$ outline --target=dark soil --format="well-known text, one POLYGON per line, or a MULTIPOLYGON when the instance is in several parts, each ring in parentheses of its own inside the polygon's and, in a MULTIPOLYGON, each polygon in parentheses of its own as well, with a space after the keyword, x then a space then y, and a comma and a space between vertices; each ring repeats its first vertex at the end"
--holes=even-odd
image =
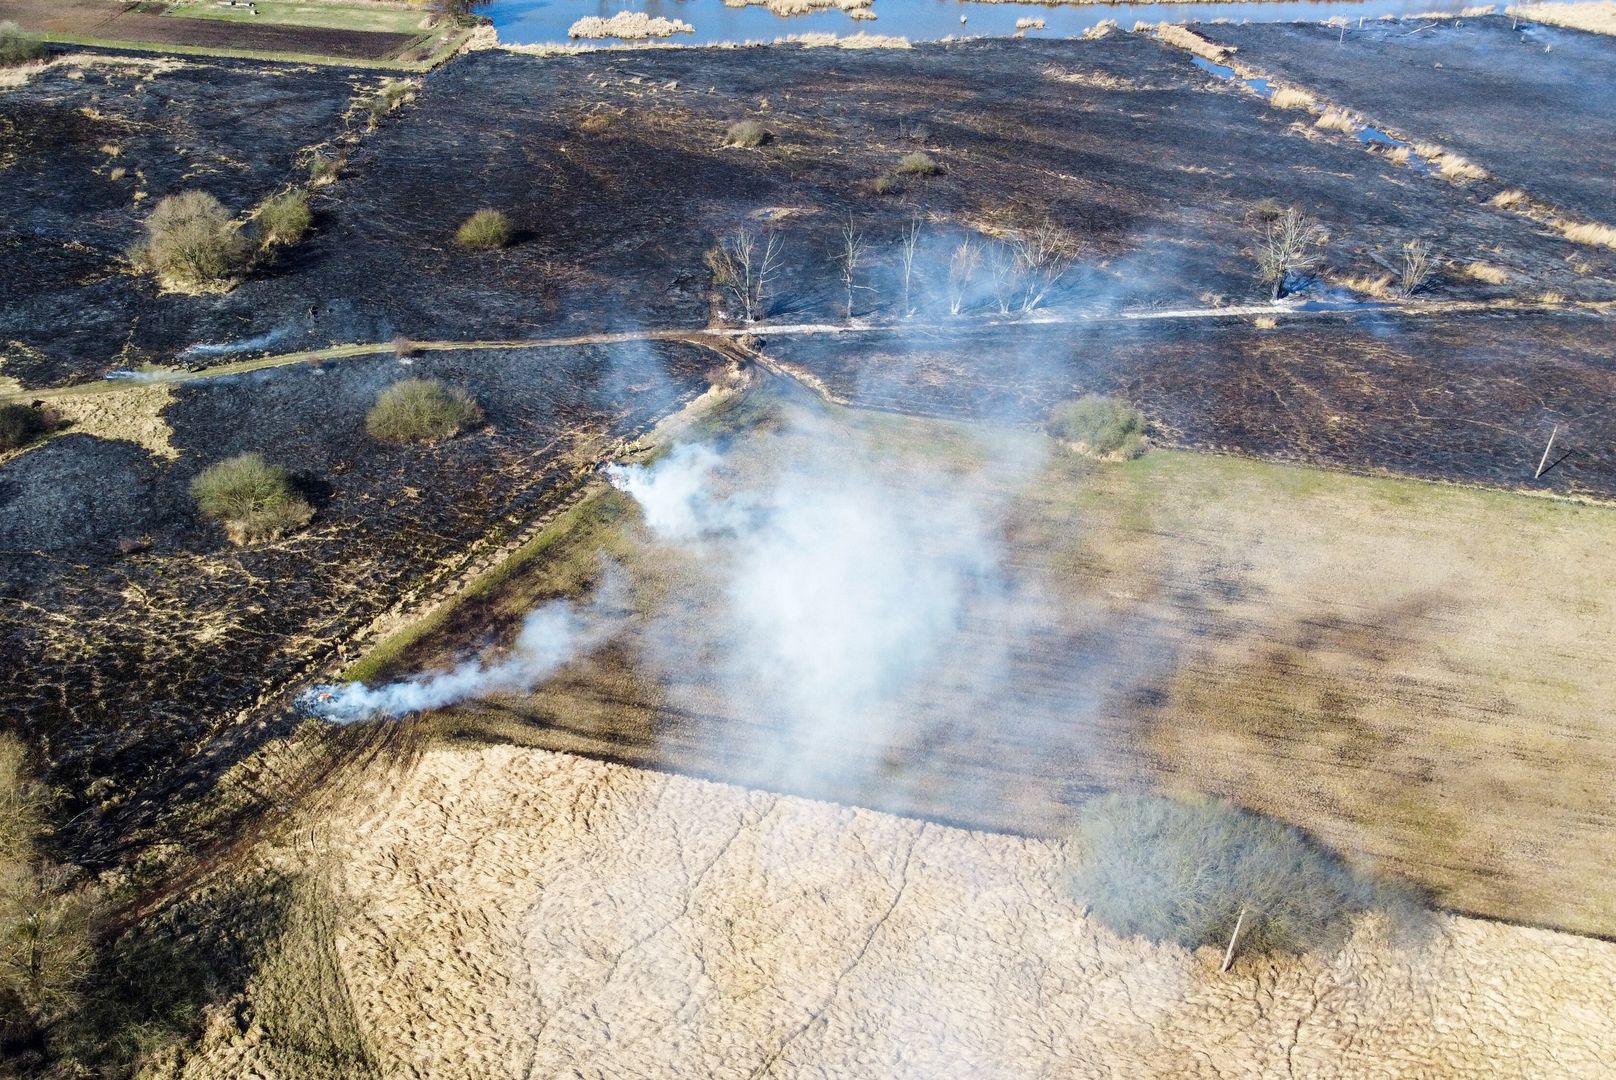
POLYGON ((1204 25, 1198 32, 1211 40, 1238 48, 1238 60, 1274 76, 1306 87, 1412 139, 1437 143, 1460 153, 1507 183, 1586 217, 1609 222, 1616 184, 1608 149, 1616 140, 1616 42, 1606 36, 1521 22, 1515 29, 1507 16, 1434 21, 1372 22, 1348 30, 1343 41, 1337 28, 1303 24, 1204 25))
POLYGON ((877 332, 849 341, 781 337, 764 342, 768 353, 817 378, 837 397, 858 405, 908 413, 1034 422, 1059 400, 1087 393, 1116 394, 1142 409, 1164 439, 1187 447, 1243 452, 1321 465, 1396 472, 1435 478, 1616 498, 1616 376, 1607 320, 1598 316, 1498 313, 1445 318, 1385 314, 1296 318, 1264 332, 1240 317, 1022 329, 1011 346, 999 332, 905 338, 877 332), (1556 423, 1555 466, 1535 481, 1533 475, 1556 423))
POLYGON ((168 412, 180 460, 160 463, 129 444, 67 435, 0 468, 0 558, 5 562, 0 638, 8 662, 0 713, 26 727, 67 792, 97 791, 96 800, 73 799, 68 847, 99 861, 149 837, 143 832, 182 783, 202 791, 216 771, 275 729, 234 726, 238 712, 287 689, 286 684, 479 538, 534 518, 589 471, 602 448, 595 442, 641 430, 701 387, 713 357, 703 349, 669 346, 593 350, 471 351, 423 356, 404 367, 388 356, 223 379, 182 387, 168 412), (217 459, 255 450, 288 469, 317 510, 310 528, 278 543, 238 549, 193 512, 189 480, 217 459), (472 391, 488 413, 485 426, 435 447, 398 447, 366 437, 362 419, 381 386, 412 374, 441 378, 472 391), (121 557, 118 539, 149 537, 150 549, 121 557))
POLYGON ((391 58, 419 37, 413 34, 345 30, 277 24, 162 16, 161 11, 141 10, 142 5, 109 3, 104 0, 0 0, 0 20, 14 21, 27 30, 119 41, 255 51, 357 60, 391 58))
MULTIPOLYGON (((16 305, 0 332, 39 352, 10 370, 31 384, 97 375, 127 341, 128 354, 168 363, 195 342, 229 343, 276 335, 273 351, 394 335, 478 340, 657 325, 704 326, 713 310, 703 252, 737 225, 780 230, 787 260, 769 309, 776 319, 840 317, 844 299, 831 254, 849 216, 872 246, 855 305, 859 314, 889 314, 896 304, 896 237, 914 214, 927 222, 917 290, 935 313, 951 247, 970 229, 1055 219, 1082 241, 1082 264, 1050 299, 1053 308, 1204 304, 1209 298, 1260 298, 1248 254, 1251 212, 1265 198, 1300 204, 1329 228, 1328 270, 1374 276, 1413 239, 1459 261, 1482 257, 1510 268, 1515 280, 1500 288, 1439 274, 1428 296, 1474 298, 1553 290, 1587 300, 1616 295, 1616 255, 1577 247, 1485 205, 1446 181, 1394 165, 1350 139, 1293 133, 1290 117, 1202 73, 1184 55, 1141 35, 1117 34, 1097 42, 982 42, 899 51, 814 49, 666 50, 539 59, 496 52, 472 54, 431 75, 421 99, 362 142, 341 180, 317 196, 315 236, 226 297, 161 298, 124 280, 78 292, 74 317, 43 301, 16 305), (519 242, 500 253, 466 253, 451 241, 459 222, 485 205, 512 216, 519 242), (923 149, 946 169, 941 177, 901 179, 897 193, 876 195, 871 185, 906 153, 923 149), (756 115, 774 136, 758 151, 722 147, 729 124, 756 115), (65 342, 48 328, 94 324, 99 333, 65 342), (590 112, 612 117, 604 133, 582 134, 578 124, 590 112), (1594 269, 1580 274, 1565 262, 1578 252, 1594 269)), ((94 273, 89 256, 47 272, 35 295, 59 295, 66 278, 94 273)), ((62 190, 105 181, 87 171, 53 174, 62 190)), ((62 124, 80 100, 56 82, 62 124)), ((980 279, 971 307, 991 306, 980 279)))

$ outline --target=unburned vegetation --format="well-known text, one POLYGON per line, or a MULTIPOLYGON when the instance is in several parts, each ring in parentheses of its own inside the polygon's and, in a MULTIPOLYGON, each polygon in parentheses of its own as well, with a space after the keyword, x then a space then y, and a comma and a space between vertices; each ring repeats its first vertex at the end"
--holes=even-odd
POLYGON ((313 512, 307 501, 295 492, 284 469, 266 462, 260 454, 248 453, 223 461, 205 470, 192 481, 192 489, 199 511, 205 516, 219 521, 238 544, 277 538, 309 521, 313 512))
POLYGON ((394 383, 381 392, 366 417, 366 429, 373 437, 394 442, 438 442, 482 422, 484 412, 463 388, 448 386, 439 380, 411 379, 394 383))

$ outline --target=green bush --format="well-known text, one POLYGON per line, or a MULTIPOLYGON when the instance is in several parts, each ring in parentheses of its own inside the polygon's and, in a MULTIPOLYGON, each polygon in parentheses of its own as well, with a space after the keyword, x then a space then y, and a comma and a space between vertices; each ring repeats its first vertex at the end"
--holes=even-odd
POLYGON ((1051 435, 1097 457, 1112 458, 1131 458, 1139 456, 1146 447, 1144 418, 1137 410, 1117 399, 1095 395, 1089 395, 1073 401, 1063 402, 1051 411, 1046 427, 1051 435))
POLYGON ((147 220, 146 257, 152 269, 164 278, 178 285, 196 287, 216 285, 227 281, 245 269, 248 259, 248 246, 228 211, 213 195, 200 191, 190 191, 166 197, 157 204, 147 220))
POLYGON ((913 152, 902 157, 896 167, 896 171, 901 175, 928 177, 942 174, 943 168, 929 155, 922 152, 913 152))
POLYGON ((871 189, 876 195, 887 195, 900 191, 902 186, 899 180, 891 174, 881 174, 872 182, 871 189))
POLYGON ((0 450, 16 449, 29 443, 47 431, 48 425, 45 417, 38 409, 31 406, 13 403, 0 406, 0 450))
POLYGON ((314 513, 307 502, 293 490, 285 470, 266 462, 259 453, 246 453, 215 464, 196 477, 192 484, 192 493, 202 514, 223 524, 234 542, 246 543, 275 538, 307 523, 314 513))
POLYGON ((475 400, 461 388, 447 386, 439 380, 411 379, 395 383, 382 391, 366 418, 366 430, 374 437, 393 442, 436 442, 450 437, 481 422, 484 415, 475 400))
POLYGON ((300 241, 312 225, 312 214, 307 193, 300 189, 294 189, 268 199, 260 207, 256 220, 260 241, 264 246, 291 245, 300 241))
POLYGON ((760 122, 753 120, 743 120, 730 125, 727 131, 726 145, 734 147, 749 148, 758 148, 770 140, 771 134, 760 122))
POLYGON ((1185 802, 1161 797, 1112 795, 1092 800, 1082 808, 1072 846, 1070 883, 1075 897, 1089 906, 1092 915, 1117 934, 1190 947, 1227 945, 1244 909, 1239 950, 1301 952, 1338 945, 1350 929, 1350 917, 1374 907, 1405 903, 1408 899, 1356 873, 1338 857, 1294 827, 1222 801, 1185 802))
POLYGON ((514 230, 509 218, 502 212, 490 209, 483 209, 477 211, 460 226, 456 234, 456 240, 463 248, 476 251, 496 250, 508 246, 513 238, 514 230))
POLYGON ((0 67, 19 65, 41 59, 45 54, 45 49, 42 43, 31 35, 24 33, 13 21, 0 22, 0 67))

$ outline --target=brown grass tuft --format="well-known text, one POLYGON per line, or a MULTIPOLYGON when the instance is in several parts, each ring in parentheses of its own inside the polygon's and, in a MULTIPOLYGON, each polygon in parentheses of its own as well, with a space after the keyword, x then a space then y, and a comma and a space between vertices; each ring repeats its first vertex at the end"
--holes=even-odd
POLYGON ((1517 189, 1511 189, 1497 194, 1490 201, 1493 206, 1503 209, 1512 209, 1529 202, 1529 198, 1524 191, 1517 189))
POLYGON ((1315 120, 1315 125, 1321 129, 1342 131, 1350 134, 1356 132, 1358 126, 1347 112, 1331 106, 1315 120))
POLYGON ((1282 86, 1276 88, 1270 98, 1270 103, 1273 107, 1281 109, 1299 109, 1312 110, 1315 105, 1315 99, 1312 94, 1298 88, 1282 86))
POLYGON ((1502 285, 1508 283, 1511 277, 1508 271, 1496 265, 1480 261, 1472 261, 1459 267, 1459 272, 1464 276, 1478 282, 1496 285, 1502 285))
POLYGON ((1616 248, 1616 228, 1594 222, 1573 224, 1561 222, 1555 226, 1565 238, 1576 243, 1616 248))

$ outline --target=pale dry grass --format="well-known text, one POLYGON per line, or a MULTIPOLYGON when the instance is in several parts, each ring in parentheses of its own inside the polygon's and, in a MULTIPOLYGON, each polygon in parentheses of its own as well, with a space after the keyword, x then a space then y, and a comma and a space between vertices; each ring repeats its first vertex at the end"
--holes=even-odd
POLYGON ((1616 228, 1595 222, 1574 223, 1558 222, 1554 226, 1564 237, 1572 242, 1589 245, 1616 248, 1616 228))
POLYGON ((1045 28, 1046 22, 1043 18, 1027 17, 1021 17, 1016 20, 1015 29, 1021 31, 1032 29, 1036 29, 1040 30, 1045 28))
POLYGON ((1270 315, 1261 315, 1254 318, 1253 324, 1257 329, 1264 330, 1271 330, 1277 328, 1278 324, 1277 317, 1270 315))
POLYGON ((1100 22, 1084 31, 1082 37, 1086 40, 1100 40, 1117 31, 1118 25, 1116 21, 1108 19, 1100 22))
POLYGON ((851 35, 839 35, 828 32, 813 32, 780 36, 774 39, 773 44, 795 44, 807 48, 836 48, 853 50, 874 49, 912 49, 910 41, 904 36, 872 34, 861 31, 851 35))
POLYGON ((80 395, 69 393, 43 394, 47 407, 70 424, 68 430, 111 440, 125 440, 141 446, 160 459, 178 460, 179 454, 171 442, 173 431, 163 414, 173 400, 171 385, 162 383, 136 384, 114 392, 80 395))
POLYGON ((1513 209, 1530 204, 1530 198, 1525 192, 1518 189, 1512 189, 1498 193, 1489 201, 1492 205, 1501 209, 1513 209))
POLYGON ((636 40, 667 37, 680 33, 694 33, 694 27, 683 20, 655 17, 636 11, 621 11, 608 18, 589 16, 575 21, 568 30, 568 37, 575 39, 605 39, 636 40))
POLYGON ((1472 261, 1459 265, 1458 272, 1463 276, 1476 281, 1488 284, 1499 285, 1507 284, 1511 279, 1510 273, 1502 267, 1482 261, 1472 261))
POLYGON ((1567 28, 1616 36, 1616 3, 1609 0, 1596 0, 1595 2, 1548 3, 1520 5, 1507 8, 1506 13, 1535 21, 1567 28))
POLYGON ((1315 98, 1311 93, 1298 88, 1286 86, 1280 86, 1275 88, 1269 100, 1273 107, 1281 109, 1295 109, 1312 110, 1315 105, 1315 98))
POLYGON ((1140 90, 1144 88, 1128 80, 1104 71, 1094 71, 1074 72, 1051 66, 1043 71, 1044 77, 1062 83, 1087 86, 1098 89, 1115 90, 1140 90))
POLYGON ((1392 299, 1396 294, 1393 274, 1388 273, 1373 277, 1360 275, 1338 277, 1333 279, 1338 284, 1354 292, 1380 299, 1392 299))
POLYGON ((1479 180, 1489 176, 1485 170, 1457 154, 1432 144, 1416 143, 1413 148, 1446 178, 1457 181, 1479 180))
POLYGON ((854 13, 871 7, 873 0, 724 0, 725 7, 742 8, 750 6, 764 7, 772 13, 779 16, 789 16, 805 14, 825 10, 841 10, 845 12, 854 13))
POLYGON ((1221 63, 1225 61, 1234 50, 1207 40, 1185 26, 1163 22, 1156 25, 1154 29, 1157 37, 1168 44, 1188 51, 1205 59, 1221 63))
POLYGON ((1358 125, 1349 114, 1339 108, 1329 107, 1315 121, 1315 126, 1322 129, 1339 131, 1351 134, 1356 132, 1358 125))
POLYGON ((1392 148, 1386 152, 1386 157, 1395 164, 1402 165, 1406 165, 1410 159, 1411 151, 1408 146, 1399 146, 1392 148))

